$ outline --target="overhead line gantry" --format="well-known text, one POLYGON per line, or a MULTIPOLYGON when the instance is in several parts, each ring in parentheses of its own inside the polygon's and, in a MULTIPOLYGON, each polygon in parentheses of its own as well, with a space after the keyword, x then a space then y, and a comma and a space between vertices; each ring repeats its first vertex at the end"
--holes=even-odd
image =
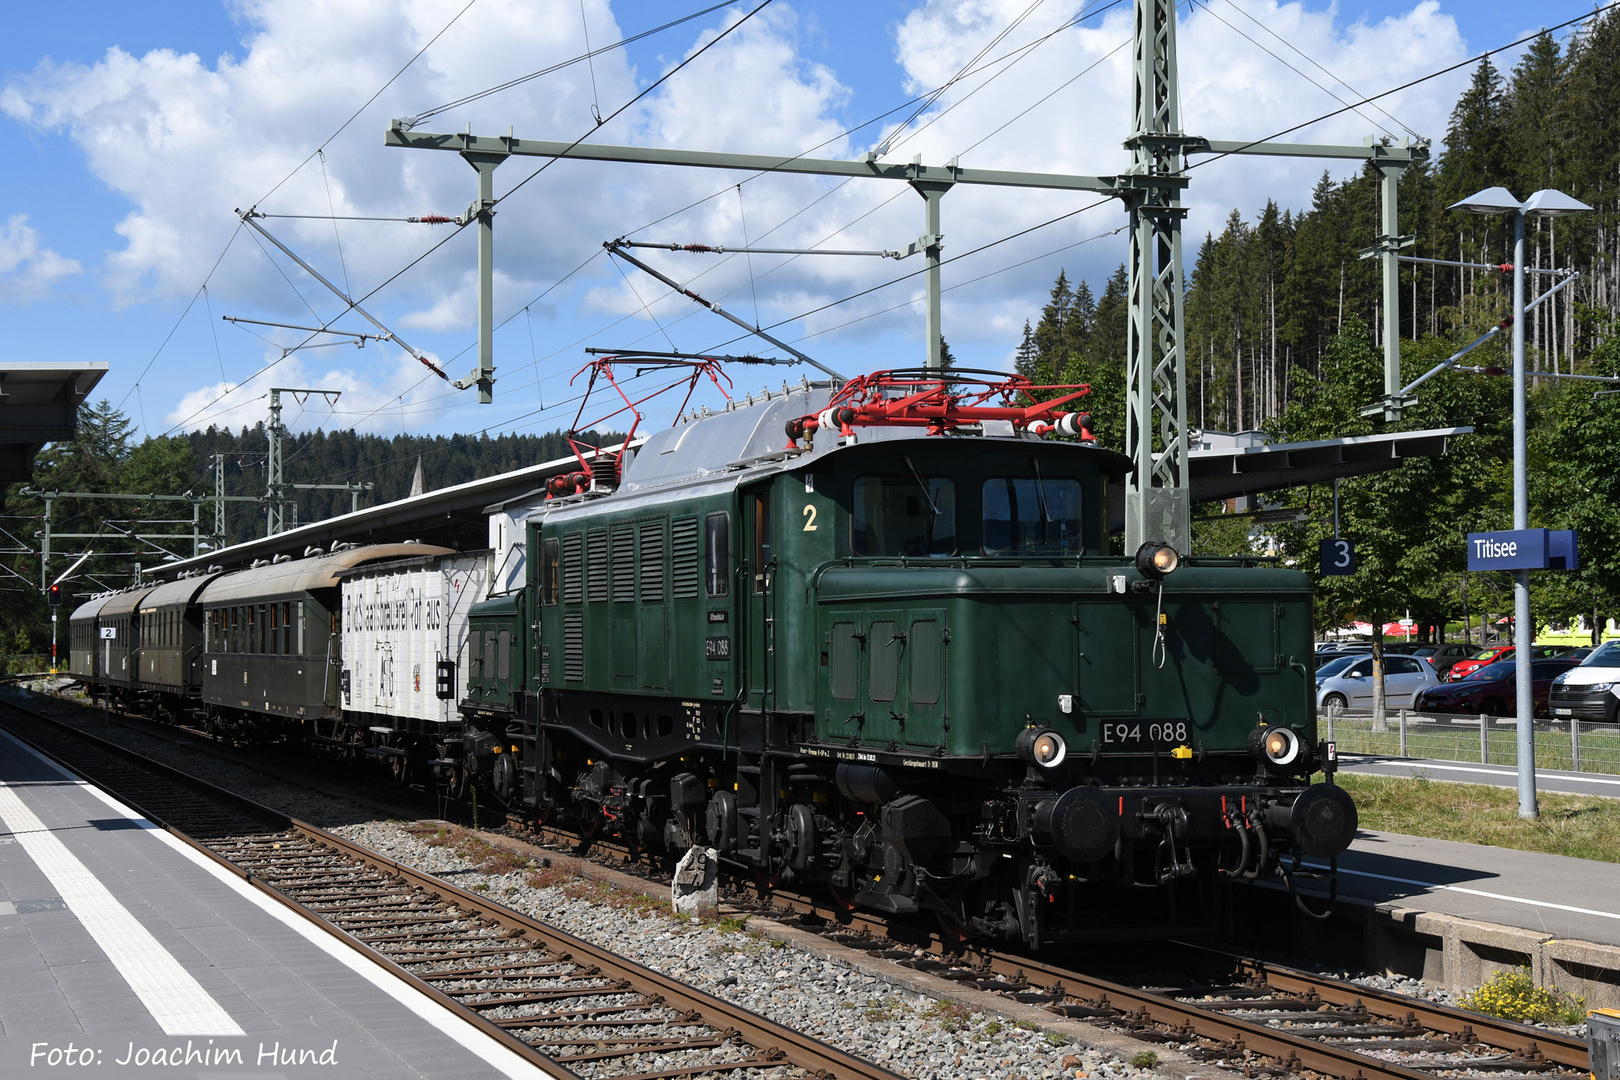
POLYGON ((1135 465, 1126 487, 1125 543, 1128 551, 1151 539, 1189 551, 1191 509, 1185 361, 1184 280, 1181 237, 1188 156, 1195 154, 1289 156, 1368 161, 1381 173, 1381 235, 1362 255, 1382 261, 1385 394, 1366 411, 1396 421, 1412 400, 1400 394, 1398 253, 1413 242, 1398 232, 1397 184, 1404 169, 1429 156, 1428 141, 1407 139, 1391 146, 1370 138, 1359 147, 1207 139, 1181 131, 1177 66, 1175 0, 1134 0, 1133 116, 1128 170, 1116 175, 1091 176, 965 168, 954 157, 945 165, 887 162, 870 152, 855 161, 560 142, 473 134, 416 132, 406 120, 393 120, 385 133, 386 146, 458 152, 478 173, 478 196, 463 217, 479 221, 479 364, 457 387, 478 386, 481 404, 493 401, 493 170, 510 157, 537 157, 886 180, 907 183, 924 199, 924 232, 916 244, 925 254, 927 368, 941 368, 941 199, 958 184, 1092 193, 1120 199, 1128 211, 1130 232, 1126 452, 1135 465))

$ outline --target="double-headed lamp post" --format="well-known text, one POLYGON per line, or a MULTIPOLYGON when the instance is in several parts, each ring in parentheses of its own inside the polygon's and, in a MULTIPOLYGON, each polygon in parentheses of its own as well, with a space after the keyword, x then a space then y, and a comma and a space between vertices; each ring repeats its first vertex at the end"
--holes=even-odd
MULTIPOLYGON (((1524 336, 1524 220, 1527 215, 1559 216, 1591 211, 1591 207, 1557 190, 1539 190, 1522 203, 1504 188, 1492 186, 1447 208, 1479 214, 1512 214, 1514 223, 1512 348, 1513 444, 1513 530, 1528 530, 1528 505, 1524 336)), ((1535 632, 1530 609, 1528 570, 1514 570, 1515 615, 1514 619, 1519 810, 1520 818, 1538 817, 1534 765, 1532 649, 1535 632)))

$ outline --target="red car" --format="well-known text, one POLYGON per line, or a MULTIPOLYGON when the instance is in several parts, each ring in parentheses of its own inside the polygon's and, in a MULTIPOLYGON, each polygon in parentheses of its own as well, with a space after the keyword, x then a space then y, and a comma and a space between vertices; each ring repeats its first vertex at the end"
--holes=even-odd
MULTIPOLYGON (((1513 660, 1515 650, 1514 646, 1495 646, 1477 655, 1472 659, 1460 661, 1452 666, 1445 676, 1448 681, 1456 681, 1466 677, 1482 667, 1513 660)), ((1531 646, 1531 660, 1555 659, 1562 650, 1556 646, 1531 646)))
MULTIPOLYGON (((1516 664, 1496 662, 1477 669, 1472 676, 1428 689, 1419 694, 1416 705, 1419 712, 1480 714, 1488 716, 1513 715, 1516 711, 1516 664)), ((1548 715, 1550 688, 1555 677, 1579 665, 1570 660, 1534 660, 1531 667, 1533 711, 1536 715, 1548 715)))
POLYGON ((1471 658, 1458 661, 1445 674, 1445 679, 1452 682, 1460 680, 1480 668, 1512 655, 1515 646, 1507 645, 1498 645, 1476 654, 1471 658))

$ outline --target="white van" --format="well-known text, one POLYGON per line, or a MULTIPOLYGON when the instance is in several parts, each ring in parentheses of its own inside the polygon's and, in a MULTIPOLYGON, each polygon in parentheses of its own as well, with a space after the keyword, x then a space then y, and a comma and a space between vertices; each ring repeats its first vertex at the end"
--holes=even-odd
POLYGON ((1620 640, 1608 641, 1594 651, 1578 666, 1558 676, 1550 688, 1549 706, 1555 719, 1565 717, 1597 722, 1615 723, 1620 702, 1620 640))

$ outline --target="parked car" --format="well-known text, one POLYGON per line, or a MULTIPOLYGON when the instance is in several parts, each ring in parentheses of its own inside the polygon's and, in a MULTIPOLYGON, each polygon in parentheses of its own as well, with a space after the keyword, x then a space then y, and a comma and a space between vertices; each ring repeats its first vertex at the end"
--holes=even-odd
POLYGON ((1583 661, 1596 650, 1598 646, 1585 646, 1560 648, 1555 658, 1574 660, 1578 662, 1583 661))
MULTIPOLYGON (((1448 673, 1448 678, 1453 681, 1466 676, 1481 667, 1514 660, 1515 646, 1507 646, 1494 646, 1470 660, 1460 661, 1454 665, 1448 673)), ((1558 659, 1561 651, 1559 646, 1532 646, 1531 653, 1531 660, 1558 659)))
POLYGON ((1330 676, 1335 675, 1358 660, 1365 658, 1365 654, 1354 653, 1348 654, 1330 655, 1318 663, 1315 674, 1318 685, 1324 679, 1330 676))
POLYGON ((1513 651, 1513 645, 1496 645, 1487 648, 1464 659, 1454 662, 1447 673, 1446 681, 1459 681, 1477 670, 1494 662, 1505 655, 1510 655, 1513 651))
POLYGON ((1420 647, 1412 654, 1428 663, 1439 675, 1444 676, 1454 664, 1469 657, 1473 652, 1471 646, 1458 643, 1449 644, 1428 644, 1420 647))
MULTIPOLYGON (((1373 658, 1369 656, 1340 658, 1348 661, 1344 666, 1326 675, 1319 668, 1316 677, 1318 707, 1371 705, 1374 695, 1373 658)), ((1424 690, 1439 684, 1438 676, 1430 666, 1413 657, 1398 655, 1385 655, 1384 662, 1386 704, 1393 709, 1411 707, 1424 690)))
MULTIPOLYGON (((1418 695, 1417 708, 1421 712, 1474 714, 1490 716, 1512 715, 1516 710, 1516 663, 1498 662, 1481 667, 1462 679, 1427 689, 1418 695)), ((1577 666, 1568 660, 1540 659, 1531 664, 1533 714, 1547 715, 1549 704, 1549 692, 1556 678, 1577 666)))
POLYGON ((1611 641, 1593 649, 1576 667, 1560 675, 1552 685, 1549 703, 1553 716, 1611 723, 1615 723, 1620 712, 1620 641, 1611 641))

